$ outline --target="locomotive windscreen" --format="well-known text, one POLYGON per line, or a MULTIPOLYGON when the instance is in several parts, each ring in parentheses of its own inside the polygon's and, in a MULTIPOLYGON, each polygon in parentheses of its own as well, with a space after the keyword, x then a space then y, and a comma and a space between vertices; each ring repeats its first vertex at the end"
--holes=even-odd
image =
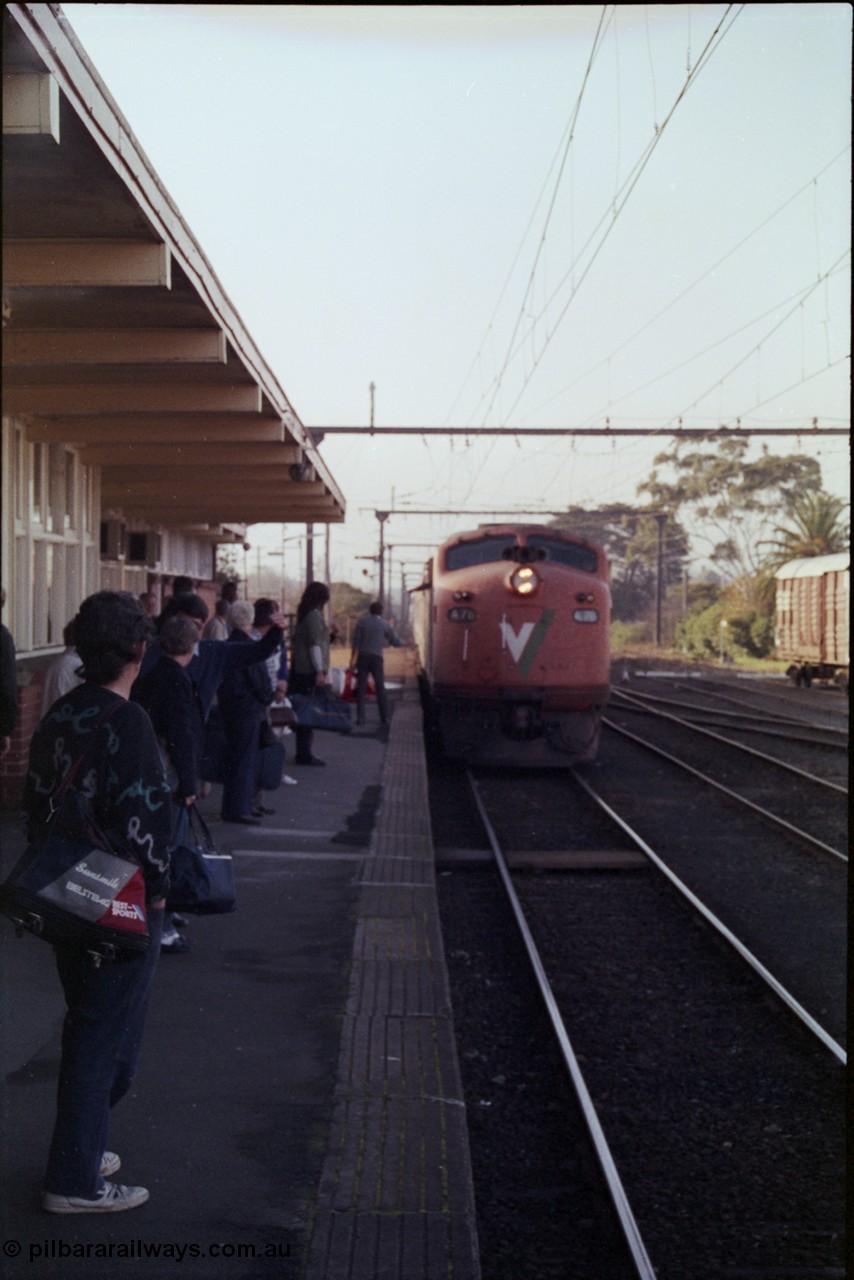
POLYGON ((505 534, 500 536, 488 536, 478 540, 461 542, 448 548, 445 554, 445 569, 451 571, 488 563, 510 560, 522 563, 533 561, 549 561, 586 572, 595 573, 598 569, 598 557, 596 551, 588 546, 545 535, 528 535, 526 546, 519 546, 513 536, 505 534))
POLYGON ((598 568, 598 554, 591 547, 542 535, 530 535, 527 540, 528 547, 544 554, 541 558, 594 574, 598 568))
POLYGON ((488 537, 474 541, 461 542, 447 549, 445 556, 445 568, 449 571, 511 558, 516 546, 515 537, 506 534, 499 537, 488 537))

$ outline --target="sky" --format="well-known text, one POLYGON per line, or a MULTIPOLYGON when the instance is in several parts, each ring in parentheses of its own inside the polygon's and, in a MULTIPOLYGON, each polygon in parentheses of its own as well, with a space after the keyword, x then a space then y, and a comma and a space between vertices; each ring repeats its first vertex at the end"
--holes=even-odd
MULTIPOLYGON (((465 427, 467 437, 326 436, 320 451, 347 501, 347 524, 330 527, 330 577, 374 588, 380 509, 391 510, 384 539, 395 546, 393 577, 414 583, 430 546, 497 513, 532 513, 639 500, 636 490, 678 427, 849 426, 851 7, 847 4, 470 6, 67 4, 63 10, 305 426, 366 425, 386 426, 465 427), (659 432, 648 437, 522 437, 526 427, 604 427, 608 424, 659 432), (405 515, 406 509, 453 510, 450 516, 405 515), (515 432, 500 438, 478 433, 492 426, 515 432)), ((766 437, 751 448, 818 455, 825 489, 848 500, 849 457, 846 437, 766 437)), ((286 572, 301 577, 302 529, 285 530, 286 572)), ((249 541, 281 550, 281 530, 256 525, 249 541)), ((323 569, 323 531, 314 567, 323 569)))

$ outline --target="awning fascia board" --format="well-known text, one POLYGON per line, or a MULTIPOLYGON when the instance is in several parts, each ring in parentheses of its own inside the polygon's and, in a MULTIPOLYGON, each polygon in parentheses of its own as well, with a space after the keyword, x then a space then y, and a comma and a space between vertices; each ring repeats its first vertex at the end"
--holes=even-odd
POLYGON ((80 446, 112 443, 117 441, 125 443, 205 443, 209 442, 270 443, 282 442, 286 439, 285 426, 282 418, 235 412, 230 414, 214 413, 195 414, 191 413, 161 414, 131 413, 125 414, 54 416, 29 420, 27 426, 29 440, 39 443, 66 443, 80 446))
POLYGON ((171 254, 167 244, 134 240, 94 239, 90 240, 36 239, 16 240, 6 239, 3 243, 3 274, 5 287, 50 288, 149 287, 171 289, 171 254))
POLYGON ((165 366, 188 364, 225 364, 227 360, 227 339, 218 329, 116 329, 108 330, 75 328, 69 329, 6 330, 3 344, 5 366, 30 368, 66 366, 128 365, 165 366))

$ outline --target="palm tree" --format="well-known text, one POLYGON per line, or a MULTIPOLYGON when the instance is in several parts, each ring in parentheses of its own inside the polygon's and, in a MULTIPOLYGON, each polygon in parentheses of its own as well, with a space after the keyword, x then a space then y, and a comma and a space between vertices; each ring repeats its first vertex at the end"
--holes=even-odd
POLYGON ((786 509, 787 524, 775 526, 773 532, 778 536, 766 542, 772 549, 762 568, 772 571, 790 560, 830 554, 846 550, 849 545, 850 527, 842 518, 849 504, 823 491, 801 493, 790 499, 786 509))

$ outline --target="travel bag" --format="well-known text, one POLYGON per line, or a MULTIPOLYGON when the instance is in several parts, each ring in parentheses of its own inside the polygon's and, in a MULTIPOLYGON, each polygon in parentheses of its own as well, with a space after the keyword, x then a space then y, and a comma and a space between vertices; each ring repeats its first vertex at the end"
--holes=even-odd
POLYGON ((350 704, 329 694, 325 687, 321 686, 308 694, 290 693, 289 695, 298 719, 299 726, 319 730, 348 734, 352 732, 351 708, 350 704))
MULTIPOLYGON (((52 796, 48 834, 43 844, 31 844, 0 889, 0 911, 12 921, 19 933, 27 931, 53 945, 75 943, 87 950, 96 964, 147 949, 149 942, 143 871, 138 863, 109 848, 109 841, 90 819, 63 813, 71 785, 87 755, 88 748, 72 763, 52 796)), ((108 706, 95 723, 94 729, 105 723, 121 703, 108 706)))
POLYGON ((170 853, 170 887, 166 900, 166 910, 198 915, 231 913, 236 909, 236 891, 233 858, 229 855, 218 852, 206 823, 195 805, 184 806, 185 816, 178 826, 178 835, 170 853))

